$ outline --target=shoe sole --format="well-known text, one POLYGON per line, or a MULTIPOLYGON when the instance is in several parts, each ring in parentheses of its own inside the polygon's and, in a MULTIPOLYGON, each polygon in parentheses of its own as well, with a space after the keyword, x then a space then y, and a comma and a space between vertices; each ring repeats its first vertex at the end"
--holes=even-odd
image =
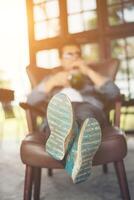
POLYGON ((64 157, 68 147, 68 145, 70 141, 74 136, 72 131, 73 125, 73 111, 71 103, 68 97, 65 95, 61 93, 57 93, 50 101, 47 110, 47 118, 49 126, 51 133, 47 141, 46 146, 46 152, 50 154, 53 157, 58 160, 62 160, 64 157))
POLYGON ((100 145, 101 141, 101 130, 98 122, 93 118, 89 118, 85 120, 81 128, 78 142, 78 146, 76 159, 74 165, 74 167, 72 171, 72 178, 74 183, 79 183, 84 181, 87 180, 91 173, 92 165, 92 161, 95 154, 100 145))

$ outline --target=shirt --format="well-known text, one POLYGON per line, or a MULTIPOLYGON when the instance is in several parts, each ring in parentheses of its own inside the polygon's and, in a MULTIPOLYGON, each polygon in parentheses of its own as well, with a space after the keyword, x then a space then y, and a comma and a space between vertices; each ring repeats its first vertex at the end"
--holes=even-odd
POLYGON ((42 80, 40 84, 36 87, 33 90, 28 96, 27 101, 29 104, 34 105, 39 104, 39 103, 44 101, 44 102, 49 100, 55 93, 60 92, 64 93, 65 94, 69 97, 72 102, 87 102, 100 109, 103 109, 106 102, 107 101, 108 102, 112 100, 113 101, 120 93, 119 89, 112 80, 109 80, 102 85, 101 87, 97 88, 90 79, 86 76, 84 76, 84 82, 83 87, 82 87, 79 89, 71 88, 71 87, 59 89, 59 88, 48 95, 46 95, 45 90, 45 84, 46 78, 42 80))

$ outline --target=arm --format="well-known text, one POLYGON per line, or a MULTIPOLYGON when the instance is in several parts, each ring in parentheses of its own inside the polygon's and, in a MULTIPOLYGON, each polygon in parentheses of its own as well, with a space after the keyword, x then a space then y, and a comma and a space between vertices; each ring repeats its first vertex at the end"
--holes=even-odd
MULTIPOLYGON (((94 89, 97 94, 104 99, 110 101, 108 100, 113 100, 117 98, 120 95, 120 91, 118 87, 116 86, 111 77, 112 77, 111 73, 108 74, 110 75, 103 75, 100 73, 99 73, 91 68, 90 68, 88 64, 87 64, 82 60, 80 59, 73 63, 73 66, 78 66, 82 74, 87 75, 93 82, 95 86, 94 89)), ((108 63, 106 60, 105 64, 106 66, 106 63, 110 65, 110 69, 114 66, 115 68, 119 61, 115 60, 110 61, 110 59, 108 63)))
POLYGON ((35 105, 39 103, 40 102, 44 101, 49 97, 47 96, 51 95, 52 90, 57 87, 64 87, 68 85, 68 81, 67 76, 69 75, 65 72, 59 72, 46 78, 39 83, 32 91, 28 96, 27 99, 27 103, 29 103, 31 105, 35 105))
POLYGON ((82 59, 80 59, 76 61, 72 64, 72 68, 76 66, 78 67, 81 73, 89 77, 92 81, 96 87, 101 87, 104 83, 108 81, 109 79, 108 77, 104 76, 91 68, 89 65, 90 64, 85 63, 82 59))
POLYGON ((94 70, 88 67, 89 68, 85 68, 85 74, 88 75, 88 76, 93 82, 97 88, 98 88, 105 84, 109 79, 109 77, 104 76, 99 73, 98 73, 94 70))
POLYGON ((108 80, 108 81, 101 86, 102 87, 96 88, 96 90, 99 94, 105 98, 106 101, 107 99, 110 103, 110 101, 114 101, 118 97, 120 96, 120 91, 118 87, 116 85, 112 80, 108 80))
POLYGON ((119 63, 120 62, 116 59, 111 59, 107 60, 97 63, 88 63, 88 64, 81 59, 79 59, 73 63, 72 66, 78 66, 82 74, 86 75, 92 80, 96 87, 100 87, 104 84, 109 80, 113 80, 115 76, 119 63), (93 67, 97 69, 96 70, 93 69, 93 67), (99 69, 99 73, 97 70, 98 69, 99 69), (106 68, 104 67, 108 67, 108 69, 106 68))
POLYGON ((52 91, 55 87, 65 87, 69 85, 68 78, 68 73, 64 71, 63 72, 59 72, 54 75, 53 75, 45 81, 44 86, 44 90, 46 94, 47 94, 52 91))
POLYGON ((86 72, 91 80, 93 81, 95 85, 95 89, 97 93, 101 95, 106 100, 114 100, 120 95, 120 91, 119 89, 113 81, 111 77, 110 79, 110 76, 103 76, 102 74, 98 73, 90 68, 88 68, 86 72))

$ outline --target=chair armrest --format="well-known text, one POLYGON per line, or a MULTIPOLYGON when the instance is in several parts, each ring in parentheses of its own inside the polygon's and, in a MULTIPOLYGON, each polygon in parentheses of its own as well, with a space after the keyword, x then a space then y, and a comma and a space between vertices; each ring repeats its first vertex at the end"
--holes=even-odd
POLYGON ((43 111, 39 108, 35 106, 33 106, 27 103, 23 102, 19 103, 19 104, 24 110, 28 110, 36 114, 36 115, 43 116, 45 115, 45 111, 43 111))

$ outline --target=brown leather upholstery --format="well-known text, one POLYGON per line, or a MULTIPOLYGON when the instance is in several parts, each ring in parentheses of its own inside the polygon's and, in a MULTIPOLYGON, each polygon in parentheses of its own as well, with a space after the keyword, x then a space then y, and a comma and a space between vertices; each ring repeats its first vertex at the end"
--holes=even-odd
MULTIPOLYGON (((57 161, 48 155, 45 151, 45 145, 47 138, 46 136, 45 138, 45 133, 34 133, 36 134, 31 134, 27 135, 25 139, 23 141, 21 147, 21 156, 23 163, 27 164, 31 166, 46 168, 63 168, 63 166, 62 162, 57 161)), ((102 141, 101 145, 95 156, 93 161, 93 165, 96 165, 103 164, 116 161, 121 160, 126 156, 127 150, 126 141, 123 132, 118 129, 114 128, 107 128, 104 130, 105 134, 103 134, 102 141)))
POLYGON ((27 66, 26 70, 30 81, 31 83, 31 85, 33 88, 38 85, 41 80, 48 75, 53 74, 62 70, 63 69, 59 66, 60 67, 50 68, 50 69, 38 67, 34 66, 35 67, 31 66, 27 66))
MULTIPOLYGON (((54 159, 45 152, 45 144, 47 140, 48 137, 43 133, 36 132, 28 135, 25 138, 22 142, 21 147, 21 158, 23 163, 26 164, 25 180, 24 189, 24 200, 31 200, 32 196, 32 185, 34 185, 34 200, 39 200, 40 196, 41 173, 41 169, 44 168, 49 168, 49 176, 52 173, 50 169, 62 169, 64 166, 62 161, 58 161, 54 159)), ((114 164, 118 179, 121 191, 122 196, 124 200, 130 200, 129 190, 127 180, 124 164, 123 159, 126 156, 127 152, 127 147, 125 138, 124 133, 120 130, 116 128, 108 127, 103 132, 102 141, 101 145, 96 154, 93 160, 93 165, 100 165, 106 166, 105 164, 109 163, 113 163, 114 164)))
MULTIPOLYGON (((35 122, 30 113, 30 123, 32 124, 32 128, 29 129, 32 133, 26 136, 21 145, 21 158, 23 163, 26 164, 25 178, 24 189, 24 200, 31 200, 33 194, 34 200, 39 200, 40 195, 41 173, 42 168, 49 168, 49 176, 52 173, 50 169, 62 169, 64 166, 62 161, 58 161, 54 159, 45 152, 45 145, 47 138, 44 133, 34 132, 32 130, 38 130, 35 126, 35 122), (34 190, 32 194, 32 191, 33 186, 34 184, 34 190)), ((130 200, 130 198, 128 186, 125 169, 123 159, 127 153, 127 147, 125 138, 124 134, 121 130, 111 127, 107 127, 103 132, 102 142, 100 147, 97 152, 93 160, 93 165, 101 165, 106 166, 107 163, 113 163, 115 167, 120 187, 122 196, 124 200, 130 200)), ((27 71, 33 87, 41 80, 44 74, 41 68, 37 73, 38 68, 34 68, 28 67, 27 71)), ((115 108, 116 117, 115 120, 115 124, 119 126, 120 110, 120 102, 117 102, 115 108)), ((114 79, 115 73, 116 75, 117 68, 115 68, 110 70, 109 74, 105 74, 113 78, 114 79)), ((31 112, 35 110, 28 108, 31 112)))

